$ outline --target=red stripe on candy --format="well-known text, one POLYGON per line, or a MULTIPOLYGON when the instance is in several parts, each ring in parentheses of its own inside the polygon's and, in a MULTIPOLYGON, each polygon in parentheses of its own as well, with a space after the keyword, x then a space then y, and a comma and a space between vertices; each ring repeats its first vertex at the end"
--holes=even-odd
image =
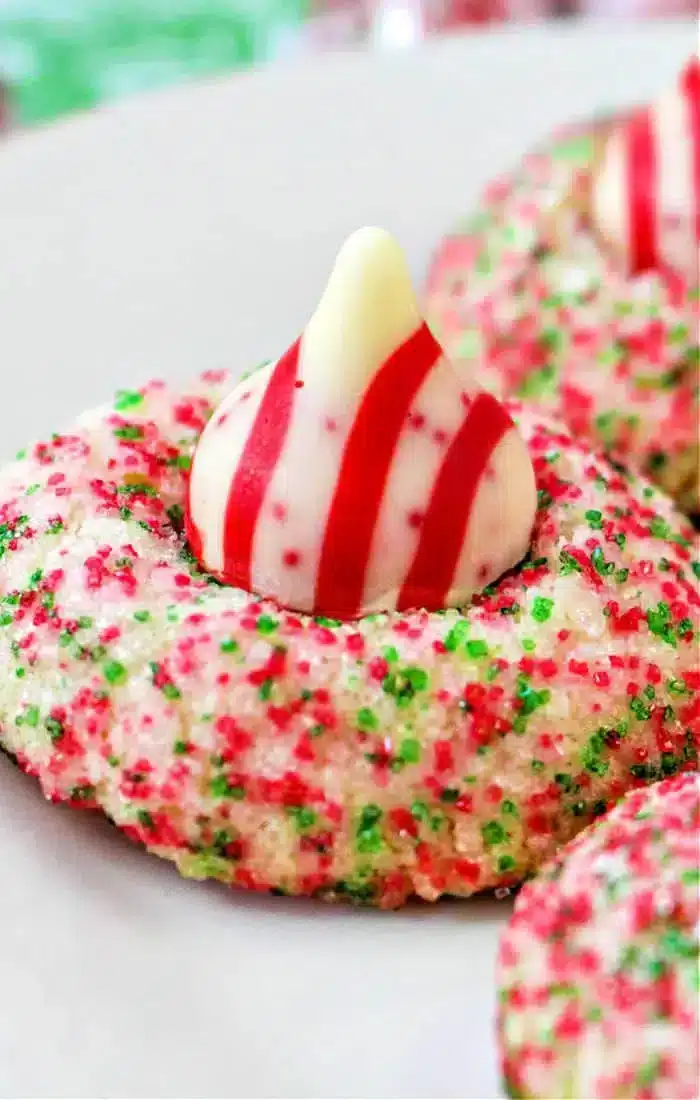
POLYGON ((251 571, 254 536, 266 493, 283 449, 291 420, 299 358, 300 341, 298 341, 280 358, 272 373, 233 478, 227 502, 224 531, 224 575, 227 582, 247 590, 252 591, 251 571))
POLYGON ((315 596, 316 611, 344 619, 355 618, 361 609, 365 580, 375 529, 398 440, 416 395, 428 374, 442 355, 442 350, 425 323, 387 360, 371 382, 362 400, 344 450, 338 480, 330 508, 320 556, 315 596))
POLYGON ((514 425, 504 407, 491 395, 482 392, 474 400, 446 456, 435 483, 421 531, 421 538, 412 564, 399 596, 398 610, 421 606, 431 610, 443 608, 457 568, 478 489, 490 458, 499 442, 514 425))
POLYGON ((191 489, 188 489, 188 495, 187 506, 185 516, 185 536, 191 552, 198 562, 203 562, 203 540, 199 529, 195 523, 192 517, 191 489))
POLYGON ((629 121, 627 130, 628 148, 627 168, 628 172, 627 189, 630 207, 629 212, 630 268, 633 274, 646 271, 656 266, 658 257, 657 236, 658 197, 657 193, 658 181, 656 147, 651 111, 643 110, 635 113, 629 121))
POLYGON ((694 210, 694 228, 696 240, 700 241, 700 61, 695 57, 688 65, 681 77, 681 91, 686 103, 689 132, 689 141, 691 161, 691 182, 694 210))

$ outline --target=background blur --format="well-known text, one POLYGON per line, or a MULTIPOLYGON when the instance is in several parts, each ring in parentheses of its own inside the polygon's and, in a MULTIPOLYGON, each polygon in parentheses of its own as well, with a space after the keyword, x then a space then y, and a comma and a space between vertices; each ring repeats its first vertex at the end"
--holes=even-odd
POLYGON ((361 45, 381 49, 404 48, 431 34, 472 27, 476 33, 487 25, 571 16, 651 18, 698 12, 698 0, 0 0, 0 128, 48 121, 70 111, 88 108, 131 92, 255 64, 278 62, 323 50, 361 45))

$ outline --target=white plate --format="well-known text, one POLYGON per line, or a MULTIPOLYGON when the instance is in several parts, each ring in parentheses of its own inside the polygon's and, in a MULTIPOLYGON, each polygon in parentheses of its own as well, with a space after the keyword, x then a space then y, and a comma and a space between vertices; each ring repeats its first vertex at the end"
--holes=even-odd
MULTIPOLYGON (((2 457, 123 385, 157 374, 176 379, 222 363, 241 369, 284 349, 304 323, 341 237, 360 223, 383 223, 401 237, 419 274, 443 224, 469 205, 486 178, 561 121, 652 95, 697 45, 694 23, 522 32, 441 42, 419 53, 385 58, 348 56, 136 100, 0 145, 0 352, 2 457)), ((381 914, 234 893, 182 882, 169 867, 133 848, 102 821, 45 805, 35 785, 2 760, 0 819, 0 1095, 68 1097, 495 1097, 499 1090, 492 1027, 495 999, 492 972, 498 932, 509 905, 486 900, 381 914)))

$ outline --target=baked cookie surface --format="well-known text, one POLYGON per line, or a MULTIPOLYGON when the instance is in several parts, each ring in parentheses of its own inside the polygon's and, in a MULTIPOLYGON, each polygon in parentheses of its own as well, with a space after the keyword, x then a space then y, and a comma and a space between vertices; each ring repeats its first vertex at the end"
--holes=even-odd
POLYGON ((499 983, 501 987, 500 1033, 505 1077, 510 1095, 523 1097, 660 1098, 691 1100, 698 1095, 699 1066, 698 993, 698 923, 700 919, 700 778, 695 774, 675 778, 629 794, 609 815, 574 840, 517 898, 515 912, 501 945, 499 983))
POLYGON ((693 532, 661 492, 620 472, 543 414, 511 405, 534 462, 540 506, 529 557, 461 611, 378 614, 348 623, 296 614, 217 583, 197 569, 181 529, 189 466, 196 441, 231 382, 224 374, 208 374, 183 394, 156 383, 118 396, 115 405, 84 416, 71 431, 34 446, 0 473, 0 741, 52 799, 101 810, 129 835, 194 878, 212 878, 252 889, 347 898, 393 908, 414 893, 426 899, 515 884, 633 785, 696 766, 700 683, 697 649, 700 572, 693 532))

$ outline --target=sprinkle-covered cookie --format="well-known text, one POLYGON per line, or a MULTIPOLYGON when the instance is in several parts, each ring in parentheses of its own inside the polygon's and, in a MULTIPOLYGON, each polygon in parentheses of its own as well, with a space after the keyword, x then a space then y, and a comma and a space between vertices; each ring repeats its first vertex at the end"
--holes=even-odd
POLYGON ((182 531, 192 453, 205 425, 232 383, 224 375, 210 374, 184 393, 153 382, 31 448, 0 474, 0 741, 53 800, 101 810, 131 837, 176 864, 183 874, 256 889, 345 898, 392 908, 414 893, 428 899, 517 883, 631 787, 696 766, 700 699, 697 640, 700 572, 693 532, 659 491, 620 472, 541 414, 510 405, 535 469, 539 506, 529 555, 463 610, 380 613, 351 623, 294 613, 213 580, 196 565, 182 531))
POLYGON ((696 774, 677 777, 631 793, 603 819, 578 836, 518 897, 513 918, 501 943, 499 984, 501 991, 500 1026, 504 1074, 509 1094, 515 1097, 645 1100, 694 1100, 698 1095, 699 1057, 700 779, 696 774))
POLYGON ((566 131, 548 146, 526 157, 517 171, 491 184, 477 213, 459 224, 440 246, 431 267, 427 289, 427 319, 453 361, 479 365, 480 381, 495 393, 542 403, 565 421, 571 431, 605 447, 619 461, 650 476, 670 492, 687 512, 698 509, 698 338, 700 311, 697 283, 665 265, 629 275, 613 252, 606 250, 594 223, 570 199, 590 188, 590 180, 617 121, 612 120, 566 131))

